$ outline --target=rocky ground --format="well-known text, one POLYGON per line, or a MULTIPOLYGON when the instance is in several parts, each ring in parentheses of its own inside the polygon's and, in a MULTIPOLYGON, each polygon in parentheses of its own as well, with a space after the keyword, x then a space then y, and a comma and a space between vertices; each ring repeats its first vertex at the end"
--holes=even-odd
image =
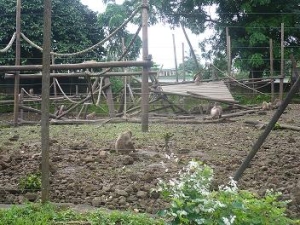
MULTIPOLYGON (((177 176, 179 170, 191 159, 203 161, 212 167, 215 172, 215 185, 226 183, 239 167, 263 130, 246 124, 245 120, 260 120, 265 122, 269 121, 275 111, 267 111, 267 115, 252 114, 234 118, 217 123, 200 124, 150 123, 148 134, 141 132, 141 126, 137 123, 115 123, 84 125, 54 125, 50 127, 51 144, 50 149, 51 170, 50 183, 50 198, 52 202, 85 204, 112 209, 128 209, 143 212, 155 213, 167 205, 153 189, 157 186, 158 178, 166 180, 177 176), (120 132, 128 129, 132 131, 137 152, 129 155, 121 155, 113 152, 113 143, 120 132), (167 132, 173 135, 169 143, 169 153, 164 150, 164 137, 167 132), (175 155, 179 161, 166 157, 166 153, 175 155)), ((299 132, 287 129, 273 130, 239 181, 240 188, 255 191, 262 196, 268 188, 283 192, 282 199, 291 199, 289 206, 289 212, 291 216, 300 216, 300 168, 299 164, 300 142, 299 132)), ((35 174, 39 171, 41 159, 40 126, 7 127, 2 125, 0 129, 0 203, 20 203, 28 199, 32 201, 39 199, 40 191, 21 191, 19 184, 21 179, 29 174, 35 174)), ((299 115, 300 105, 291 105, 282 116, 279 122, 300 127, 300 120, 299 115)), ((0 115, 0 125, 11 118, 0 115)))

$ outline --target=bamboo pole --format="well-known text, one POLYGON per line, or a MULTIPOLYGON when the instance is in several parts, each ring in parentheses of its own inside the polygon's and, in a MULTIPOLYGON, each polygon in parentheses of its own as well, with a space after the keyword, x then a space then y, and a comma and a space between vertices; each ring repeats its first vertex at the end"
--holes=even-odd
MULTIPOLYGON (((142 89, 141 114, 142 132, 148 132, 149 122, 149 86, 148 82, 149 72, 149 66, 151 66, 152 65, 147 66, 147 64, 143 64, 142 83, 142 89)), ((149 7, 148 0, 143 0, 142 11, 142 43, 143 41, 142 48, 143 48, 142 53, 143 59, 144 61, 148 59, 149 61, 148 48, 148 21, 149 17, 148 13, 149 7)))
MULTIPOLYGON (((21 36, 21 0, 17 0, 16 11, 16 39, 15 58, 15 66, 19 66, 20 65, 21 49, 20 40, 21 42, 20 34, 21 36)), ((20 80, 20 76, 19 78, 20 71, 16 71, 14 82, 14 126, 16 126, 18 125, 19 109, 19 96, 20 80)))
POLYGON ((41 112, 42 110, 41 123, 41 137, 42 159, 42 195, 41 197, 42 203, 46 203, 49 199, 49 193, 50 187, 49 178, 50 174, 49 167, 49 112, 50 80, 50 63, 51 57, 50 53, 51 49, 51 0, 44 0, 44 20, 43 43, 43 58, 42 75, 43 73, 42 82, 42 105, 41 112))

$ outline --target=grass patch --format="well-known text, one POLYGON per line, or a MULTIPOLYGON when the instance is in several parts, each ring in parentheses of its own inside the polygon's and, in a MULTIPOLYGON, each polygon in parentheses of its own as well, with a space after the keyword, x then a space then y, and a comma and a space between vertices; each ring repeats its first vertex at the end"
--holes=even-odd
POLYGON ((14 206, 9 209, 0 209, 0 225, 30 225, 67 224, 71 222, 74 224, 80 224, 103 225, 123 224, 140 225, 157 225, 164 224, 163 220, 153 218, 148 215, 144 214, 126 212, 114 211, 110 212, 106 212, 99 210, 88 212, 82 213, 75 211, 71 209, 62 209, 57 207, 52 204, 35 204, 29 203, 24 206, 14 206))

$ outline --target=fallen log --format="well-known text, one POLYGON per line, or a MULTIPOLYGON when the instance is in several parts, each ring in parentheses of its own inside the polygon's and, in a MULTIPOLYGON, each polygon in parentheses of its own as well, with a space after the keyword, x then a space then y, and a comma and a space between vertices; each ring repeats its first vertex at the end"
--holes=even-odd
MULTIPOLYGON (((268 123, 260 121, 252 121, 248 120, 243 122, 249 125, 251 125, 260 129, 266 128, 265 127, 268 123)), ((285 124, 277 123, 277 125, 275 125, 275 129, 287 129, 296 131, 300 131, 300 127, 296 126, 289 125, 285 124)))
MULTIPOLYGON (((258 110, 245 110, 247 111, 242 111, 233 113, 225 114, 222 115, 221 118, 229 118, 241 116, 248 114, 257 113, 260 111, 258 110)), ((212 120, 212 117, 211 116, 207 116, 207 117, 202 118, 205 120, 212 120)))

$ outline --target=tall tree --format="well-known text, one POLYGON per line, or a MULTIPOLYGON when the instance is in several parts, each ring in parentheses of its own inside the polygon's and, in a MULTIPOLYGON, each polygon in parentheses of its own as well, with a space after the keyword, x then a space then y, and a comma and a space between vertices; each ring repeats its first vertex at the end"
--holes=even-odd
MULTIPOLYGON (((120 5, 113 3, 108 3, 106 9, 104 13, 98 15, 98 21, 100 25, 104 30, 106 36, 110 35, 113 31, 119 27, 131 14, 135 9, 132 4, 132 2, 125 2, 124 4, 120 5)), ((107 48, 107 60, 115 60, 121 56, 123 52, 122 45, 122 39, 124 39, 125 48, 130 42, 134 36, 134 33, 131 33, 128 29, 128 24, 122 28, 111 38, 106 46, 107 48)), ((137 58, 140 53, 141 43, 141 39, 138 35, 136 39, 129 51, 125 58, 128 59, 133 60, 137 58)), ((138 25, 140 24, 140 20, 138 20, 139 16, 134 18, 130 23, 135 23, 138 25)))
MULTIPOLYGON (((53 0, 52 3, 52 50, 56 52, 65 53, 71 53, 82 50, 102 40, 104 33, 97 21, 97 14, 89 9, 80 2, 80 0, 53 0)), ((31 40, 38 45, 42 47, 43 19, 43 0, 22 0, 22 7, 21 18, 22 22, 21 27, 23 33, 31 40)), ((16 2, 9 0, 0 0, 0 44, 1 48, 7 44, 15 31, 15 20, 16 2)), ((21 43, 21 56, 22 64, 41 64, 42 53, 38 50, 22 40, 21 43)), ((103 55, 104 49, 101 47, 85 55, 77 56, 71 59, 58 59, 57 63, 64 62, 82 62, 86 58, 94 58, 101 59, 103 55)), ((11 48, 8 53, 0 54, 0 64, 14 64, 14 48, 11 48)))
MULTIPOLYGON (((231 37, 232 45, 232 58, 235 67, 246 71, 250 71, 254 77, 261 77, 269 70, 269 39, 272 38, 274 43, 274 69, 278 70, 280 63, 280 28, 281 23, 285 23, 285 37, 284 41, 286 58, 292 52, 300 55, 299 49, 300 45, 299 37, 300 37, 299 21, 300 17, 300 7, 299 0, 291 0, 287 1, 275 0, 259 0, 247 1, 225 0, 185 0, 181 1, 175 0, 149 0, 150 8, 151 22, 155 23, 159 21, 170 24, 170 26, 179 26, 183 23, 185 27, 191 29, 193 33, 197 34, 202 33, 207 29, 215 28, 216 34, 205 42, 201 43, 201 48, 208 44, 213 45, 212 49, 204 56, 212 58, 221 57, 226 57, 226 41, 225 28, 229 26, 229 33, 231 37), (216 16, 212 17, 208 9, 210 7, 216 7, 216 16)), ((138 4, 139 0, 129 1, 138 4)), ((111 0, 107 0, 103 2, 115 2, 111 0)), ((219 61, 224 61, 224 58, 220 59, 219 61)))

